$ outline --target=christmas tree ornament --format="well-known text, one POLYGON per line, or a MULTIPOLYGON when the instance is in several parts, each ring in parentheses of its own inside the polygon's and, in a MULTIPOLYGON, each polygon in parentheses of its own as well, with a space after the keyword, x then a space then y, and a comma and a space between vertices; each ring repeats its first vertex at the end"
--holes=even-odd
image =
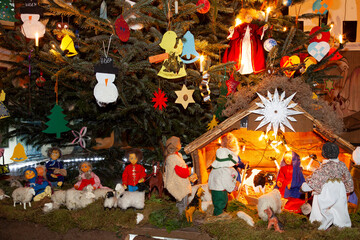
POLYGON ((197 9, 198 12, 202 14, 206 14, 210 9, 210 2, 207 0, 198 0, 197 4, 195 5, 198 6, 203 4, 205 5, 201 8, 197 9))
POLYGON ((73 39, 67 34, 66 34, 61 41, 60 49, 64 52, 62 53, 68 57, 72 57, 78 54, 78 52, 76 51, 73 39))
MULTIPOLYGON (((6 97, 6 93, 2 90, 1 89, 0 98, 0 119, 2 119, 10 116, 9 112, 4 103, 2 102, 4 102, 6 97)), ((1 144, 1 140, 0 142, 1 144)))
POLYGON ((282 3, 284 6, 288 7, 292 4, 292 0, 283 0, 282 3))
POLYGON ((182 61, 180 57, 181 52, 182 54, 183 45, 181 39, 177 39, 177 36, 175 32, 171 31, 167 31, 163 36, 163 37, 160 44, 159 44, 161 48, 165 50, 169 55, 168 59, 165 59, 163 63, 162 67, 158 74, 158 76, 169 79, 175 79, 180 78, 186 76, 185 65, 182 61))
POLYGON ((194 91, 195 90, 191 90, 187 89, 186 85, 183 85, 182 89, 179 91, 175 91, 176 94, 178 98, 176 99, 175 103, 181 104, 184 108, 185 109, 187 108, 188 104, 192 103, 196 103, 195 102, 192 96, 194 91))
POLYGON ((210 80, 210 75, 206 72, 204 72, 202 76, 202 80, 199 87, 202 98, 203 96, 203 101, 206 102, 211 100, 210 98, 210 94, 211 92, 209 88, 208 84, 210 80))
POLYGON ((319 62, 327 55, 330 49, 330 47, 329 43, 325 42, 312 42, 308 47, 308 53, 312 56, 319 62))
MULTIPOLYGON (((310 43, 315 42, 328 42, 330 39, 330 32, 328 31, 322 31, 319 33, 314 37, 310 40, 310 43)), ((313 34, 321 29, 321 27, 317 26, 315 27, 313 27, 310 32, 310 35, 314 35, 313 34)))
MULTIPOLYGON (((2 0, 0 3, 0 20, 5 21, 1 23, 3 24, 5 22, 13 23, 17 21, 17 20, 15 17, 15 5, 13 0, 2 0)), ((11 23, 10 25, 12 25, 11 23)))
POLYGON ((37 78, 35 84, 36 82, 36 84, 39 88, 44 87, 46 81, 44 77, 43 78, 43 74, 44 73, 40 72, 40 77, 37 78))
POLYGON ((333 2, 333 0, 316 0, 313 5, 312 8, 315 14, 321 14, 325 15, 332 6, 333 2))
POLYGON ((161 91, 160 87, 158 90, 158 92, 154 92, 154 98, 152 98, 152 102, 154 102, 154 109, 158 108, 160 108, 158 109, 162 111, 163 106, 165 109, 167 106, 166 102, 168 101, 167 99, 169 98, 165 97, 165 93, 161 91))
POLYGON ((96 84, 93 92, 97 102, 99 106, 103 107, 110 103, 116 102, 118 95, 118 91, 116 86, 114 83, 115 78, 118 73, 119 69, 113 66, 113 59, 109 57, 102 57, 99 64, 95 65, 94 68, 96 74, 97 84, 96 84))
POLYGON ((333 89, 334 91, 334 81, 330 79, 327 79, 325 82, 325 90, 326 90, 330 93, 333 89))
POLYGON ((277 89, 276 88, 273 96, 268 90, 267 95, 268 99, 258 93, 257 93, 262 102, 263 103, 256 103, 257 106, 262 109, 251 110, 250 112, 261 115, 263 115, 256 118, 255 121, 261 121, 256 130, 268 124, 266 131, 266 135, 272 129, 274 133, 274 136, 276 136, 279 129, 283 132, 285 132, 285 126, 295 132, 289 120, 293 122, 298 121, 292 115, 298 115, 303 113, 295 110, 290 110, 298 104, 296 103, 290 103, 290 102, 296 93, 292 94, 292 95, 285 99, 285 91, 279 96, 277 89))
POLYGON ((186 64, 194 63, 194 62, 198 60, 200 56, 198 52, 197 52, 195 48, 195 44, 194 35, 189 31, 187 31, 183 37, 184 40, 182 53, 181 56, 182 61, 186 64))
MULTIPOLYGON (((294 67, 299 64, 300 64, 300 58, 298 56, 294 55, 290 57, 288 56, 283 56, 280 62, 280 66, 283 68, 287 68, 294 67)), ((284 72, 287 77, 292 77, 294 75, 295 71, 296 70, 291 71, 289 70, 284 71, 284 72)))
POLYGON ((218 125, 218 122, 215 115, 213 115, 213 117, 211 121, 207 126, 208 126, 207 129, 207 130, 211 130, 212 129, 218 125))
POLYGON ((107 17, 107 5, 105 1, 106 0, 103 0, 100 6, 100 15, 99 17, 105 20, 109 19, 107 17))
POLYGON ((228 80, 226 82, 227 89, 228 91, 227 95, 232 94, 230 93, 235 93, 238 85, 239 85, 240 82, 236 81, 234 78, 233 73, 228 80))
POLYGON ((47 116, 50 120, 49 121, 45 123, 48 127, 48 128, 42 131, 42 132, 50 134, 56 134, 56 138, 60 138, 62 132, 66 132, 72 129, 70 129, 70 128, 65 125, 69 122, 65 120, 66 115, 62 113, 63 111, 63 109, 57 104, 55 104, 53 108, 51 110, 51 114, 47 116))
MULTIPOLYGON (((143 24, 137 23, 130 23, 129 26, 130 29, 135 30, 140 30, 144 27, 143 24)), ((136 16, 133 14, 131 14, 131 15, 127 17, 126 21, 128 22, 131 19, 136 19, 136 16)), ((133 6, 133 5, 137 4, 136 3, 129 0, 125 0, 125 2, 129 3, 131 6, 132 8, 133 6)))
POLYGON ((10 157, 11 160, 16 162, 20 162, 25 160, 29 158, 26 155, 25 150, 22 144, 20 142, 15 146, 14 151, 12 157, 10 157))
POLYGON ((276 40, 272 38, 268 38, 270 39, 265 40, 264 45, 264 49, 268 52, 270 52, 272 48, 276 46, 277 44, 276 40))
POLYGON ((72 130, 73 136, 74 134, 75 138, 71 143, 72 144, 79 144, 82 148, 86 148, 86 141, 90 140, 90 137, 86 136, 87 131, 87 127, 82 127, 80 131, 80 132, 72 130))
POLYGON ((304 60, 304 65, 305 65, 303 70, 302 71, 301 70, 302 74, 306 72, 309 66, 316 64, 317 64, 317 62, 315 58, 313 57, 306 57, 304 60))
POLYGON ((45 25, 39 21, 41 17, 39 16, 43 14, 43 10, 42 8, 38 6, 37 0, 29 0, 24 3, 24 4, 25 5, 20 8, 20 15, 22 22, 23 20, 23 24, 21 27, 21 31, 25 37, 31 39, 35 39, 36 34, 36 32, 39 38, 40 38, 44 36, 45 32, 45 25))
MULTIPOLYGON (((338 52, 336 52, 332 58, 331 57, 330 61, 336 61, 341 59, 344 57, 338 52)), ((337 49, 335 47, 331 47, 333 48, 330 48, 328 55, 329 56, 334 53, 337 49)))
POLYGON ((115 30, 117 35, 122 42, 127 42, 129 40, 130 34, 130 30, 128 25, 124 19, 122 15, 120 15, 120 16, 115 22, 115 30))
POLYGON ((69 24, 62 21, 63 22, 57 22, 56 25, 56 30, 55 28, 54 33, 56 33, 56 39, 60 41, 61 41, 64 35, 65 35, 67 34, 63 34, 63 29, 69 29, 69 24))

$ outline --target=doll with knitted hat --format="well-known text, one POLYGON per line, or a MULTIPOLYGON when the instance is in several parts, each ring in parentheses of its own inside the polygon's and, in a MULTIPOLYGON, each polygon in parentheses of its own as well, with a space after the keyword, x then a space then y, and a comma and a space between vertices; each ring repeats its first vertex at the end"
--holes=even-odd
POLYGON ((89 162, 85 161, 85 162, 80 163, 79 168, 79 178, 78 176, 79 181, 74 185, 74 188, 78 190, 83 190, 86 186, 91 185, 92 185, 94 189, 103 188, 104 188, 101 184, 100 178, 92 171, 92 164, 89 162))
POLYGON ((143 156, 143 155, 140 149, 131 149, 126 152, 125 157, 129 160, 130 164, 126 166, 122 176, 122 180, 124 188, 131 192, 137 191, 139 190, 143 190, 139 184, 143 183, 145 179, 146 175, 145 169, 142 165, 138 164, 138 161, 142 160, 143 156))
POLYGON ((354 185, 354 191, 356 195, 357 199, 357 204, 356 211, 357 213, 360 209, 360 147, 357 147, 353 152, 352 156, 355 164, 351 170, 351 175, 353 179, 354 185))
POLYGON ((319 230, 325 230, 333 224, 339 227, 351 227, 351 222, 348 211, 347 198, 347 193, 354 191, 353 181, 349 171, 345 164, 338 159, 339 151, 339 147, 335 144, 327 141, 322 148, 322 155, 324 159, 320 167, 312 173, 312 175, 307 178, 305 184, 304 182, 301 188, 304 192, 313 191, 313 201, 312 208, 309 220, 312 222, 317 221, 321 223, 319 230))
POLYGON ((44 178, 38 177, 37 171, 36 169, 31 167, 32 168, 29 168, 25 169, 24 173, 25 179, 28 181, 25 183, 25 187, 30 187, 34 189, 35 191, 35 195, 33 199, 35 201, 39 201, 46 197, 47 196, 51 197, 51 193, 52 193, 51 187, 48 181, 44 180, 44 178))
POLYGON ((212 200, 214 207, 214 215, 217 216, 223 213, 228 201, 228 197, 227 193, 230 193, 235 190, 236 186, 236 179, 238 175, 237 171, 232 167, 237 164, 237 158, 233 152, 226 148, 219 148, 216 152, 216 159, 211 165, 213 168, 209 175, 208 185, 210 190, 211 190, 212 200))
POLYGON ((190 174, 190 170, 186 164, 182 156, 178 151, 181 149, 181 145, 179 137, 171 136, 166 142, 166 147, 165 154, 166 158, 165 163, 164 186, 167 190, 177 201, 176 205, 181 215, 187 206, 188 196, 191 192, 191 186, 189 178, 190 174))

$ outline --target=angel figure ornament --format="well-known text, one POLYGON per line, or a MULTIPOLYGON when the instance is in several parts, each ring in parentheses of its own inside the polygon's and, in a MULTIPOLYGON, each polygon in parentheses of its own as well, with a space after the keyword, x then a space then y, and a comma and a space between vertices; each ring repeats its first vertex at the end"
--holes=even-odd
POLYGON ((169 58, 164 60, 163 66, 162 67, 158 74, 158 76, 169 79, 175 79, 180 78, 186 76, 186 73, 184 64, 181 59, 180 56, 182 52, 183 46, 181 39, 177 40, 177 36, 175 32, 171 31, 167 31, 163 36, 161 43, 159 44, 161 48, 165 50, 169 55, 169 58))
POLYGON ((110 103, 112 103, 116 101, 118 97, 118 91, 116 86, 114 83, 115 77, 119 70, 113 66, 113 59, 108 57, 102 57, 99 64, 95 65, 94 68, 96 74, 96 78, 98 82, 95 86, 94 91, 94 95, 96 99, 99 106, 103 107, 110 103))
POLYGON ((229 46, 224 53, 223 60, 224 63, 233 61, 237 63, 235 66, 239 73, 243 75, 252 73, 256 74, 264 71, 266 67, 265 62, 265 56, 262 42, 261 41, 261 37, 263 33, 263 30, 267 30, 268 26, 266 23, 262 28, 252 22, 253 18, 257 16, 256 10, 245 9, 241 9, 238 17, 244 22, 237 26, 229 28, 230 35, 226 38, 230 39, 229 46))
POLYGON ((33 1, 31 0, 26 2, 25 2, 23 7, 20 8, 20 15, 22 22, 23 20, 23 24, 21 27, 21 31, 24 35, 27 38, 31 39, 35 39, 37 34, 38 39, 44 36, 45 32, 45 25, 39 21, 40 17, 40 16, 44 12, 42 8, 38 6, 37 1, 33 1))

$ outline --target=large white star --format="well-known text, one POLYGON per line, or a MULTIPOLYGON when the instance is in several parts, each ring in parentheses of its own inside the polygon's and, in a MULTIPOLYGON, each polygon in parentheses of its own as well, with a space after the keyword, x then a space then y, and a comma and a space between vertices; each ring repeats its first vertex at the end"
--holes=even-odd
POLYGON ((295 131, 288 120, 295 122, 297 120, 290 115, 297 115, 303 113, 295 110, 290 110, 298 104, 296 103, 292 103, 289 105, 290 102, 296 93, 292 94, 292 95, 285 99, 285 90, 280 97, 276 88, 273 97, 268 90, 268 98, 264 97, 258 93, 257 93, 262 102, 263 103, 257 103, 255 104, 262 109, 251 110, 253 111, 249 111, 263 116, 256 117, 255 121, 261 121, 256 130, 268 124, 266 130, 267 134, 272 128, 276 137, 279 127, 282 132, 285 132, 285 126, 294 131, 295 131))

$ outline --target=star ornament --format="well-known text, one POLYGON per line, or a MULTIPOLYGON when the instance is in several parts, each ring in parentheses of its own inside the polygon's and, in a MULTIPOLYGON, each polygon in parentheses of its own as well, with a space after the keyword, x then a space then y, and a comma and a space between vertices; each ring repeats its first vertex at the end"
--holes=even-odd
POLYGON ((325 89, 330 93, 333 89, 334 91, 334 81, 329 79, 325 81, 325 89))
POLYGON ((184 84, 182 88, 182 89, 178 91, 175 91, 175 92, 178 97, 175 102, 175 103, 182 104, 185 110, 186 109, 189 103, 195 103, 195 102, 192 96, 194 91, 195 90, 189 90, 184 84))
POLYGON ((212 129, 218 125, 218 120, 217 122, 216 117, 214 114, 213 117, 211 121, 207 126, 208 126, 207 130, 211 130, 212 129))
POLYGON ((163 106, 165 109, 167 106, 166 102, 168 101, 167 99, 169 98, 165 97, 165 92, 162 92, 160 88, 159 87, 158 92, 154 92, 154 96, 156 97, 152 98, 152 102, 156 102, 155 103, 153 107, 156 109, 157 108, 162 111, 163 106))
POLYGON ((261 121, 256 130, 268 124, 266 131, 267 134, 272 128, 275 136, 276 136, 279 129, 283 132, 285 132, 285 126, 295 132, 289 121, 297 121, 292 115, 302 114, 303 113, 295 110, 290 110, 298 104, 296 103, 290 103, 290 102, 296 93, 292 94, 292 95, 285 99, 285 90, 280 97, 276 88, 273 96, 268 90, 268 98, 266 98, 258 93, 257 93, 262 102, 263 103, 257 103, 255 104, 262 109, 251 110, 253 111, 249 111, 263 116, 256 117, 255 121, 261 121))

